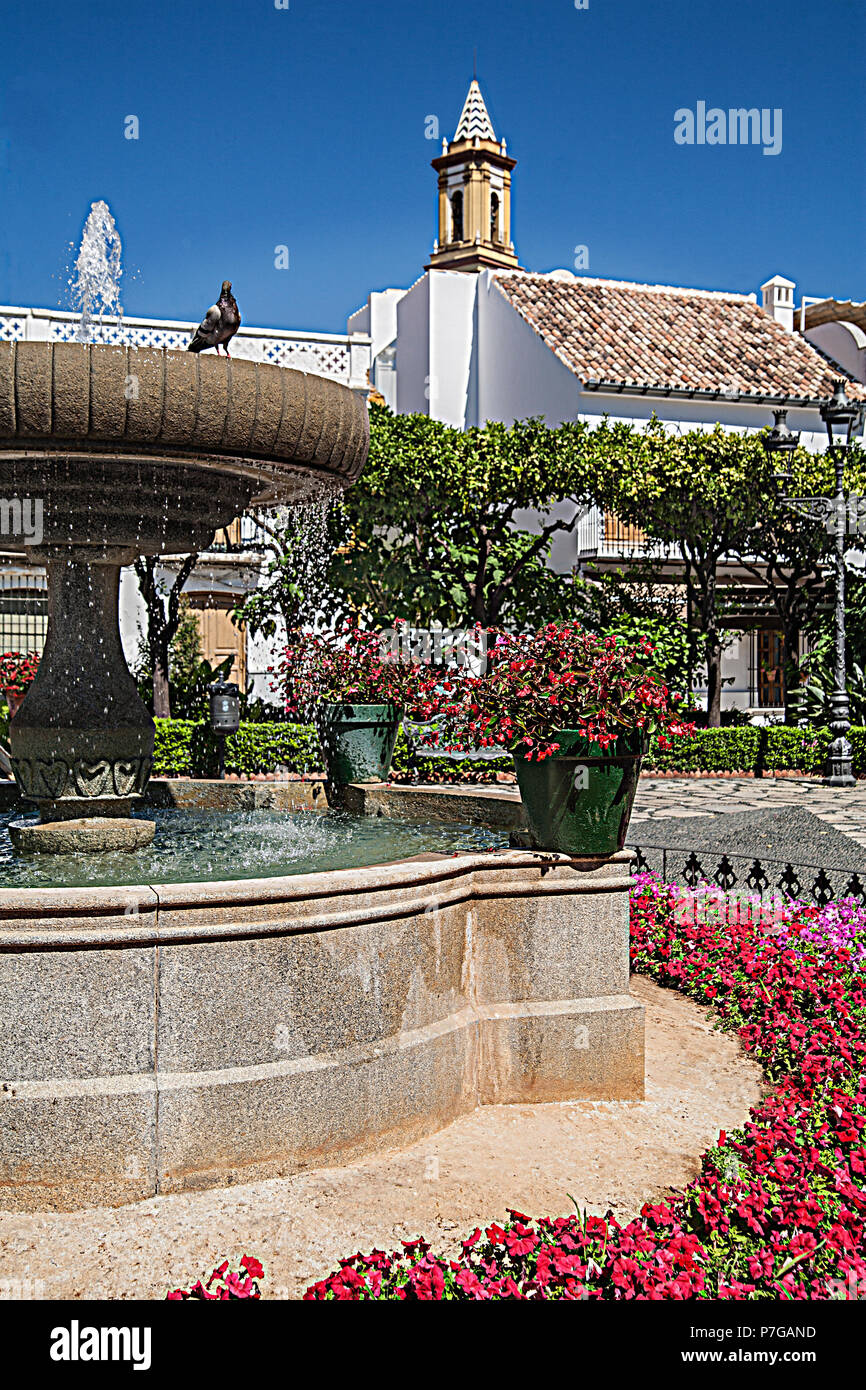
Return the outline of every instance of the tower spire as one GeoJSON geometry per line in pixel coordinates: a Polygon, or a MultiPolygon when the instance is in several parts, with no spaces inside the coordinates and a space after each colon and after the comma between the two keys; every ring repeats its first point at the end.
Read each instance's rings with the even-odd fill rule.
{"type": "Polygon", "coordinates": [[[428,268],[478,271],[485,267],[516,268],[518,263],[511,237],[511,174],[516,162],[507,155],[505,142],[498,142],[477,78],[477,50],[474,71],[453,140],[443,143],[442,154],[431,162],[439,177],[439,236],[428,268]]]}
{"type": "Polygon", "coordinates": [[[496,137],[492,124],[477,78],[472,79],[455,135],[455,141],[477,138],[495,141],[496,137]]]}

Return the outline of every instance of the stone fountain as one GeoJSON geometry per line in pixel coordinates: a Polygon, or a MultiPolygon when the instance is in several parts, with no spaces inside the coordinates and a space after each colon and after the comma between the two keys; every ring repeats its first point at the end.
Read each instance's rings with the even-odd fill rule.
{"type": "MultiPolygon", "coordinates": [[[[6,1022],[0,1054],[0,1207],[25,1210],[112,1203],[289,1173],[411,1143],[481,1104],[643,1097],[643,1007],[629,995],[628,854],[593,860],[519,850],[443,853],[336,872],[326,853],[314,871],[252,879],[232,860],[226,880],[165,882],[159,844],[128,857],[142,877],[130,886],[56,886],[53,858],[28,856],[33,885],[8,886],[0,874],[0,1014],[6,1022]]],[[[49,630],[38,674],[10,727],[13,770],[21,793],[39,807],[40,820],[9,827],[17,849],[61,852],[141,848],[153,834],[153,823],[129,814],[151,774],[154,726],[125,663],[118,623],[119,570],[141,555],[184,554],[208,546],[215,532],[249,507],[315,499],[352,484],[364,467],[370,439],[366,403],[347,388],[314,375],[245,361],[91,341],[119,334],[120,239],[106,203],[92,205],[70,289],[81,316],[76,342],[0,342],[0,496],[41,503],[42,532],[10,543],[49,573],[49,630]]],[[[442,819],[433,794],[418,804],[416,820],[442,819]]]]}
{"type": "Polygon", "coordinates": [[[13,771],[22,795],[39,807],[40,823],[19,822],[13,833],[20,848],[60,851],[135,848],[153,838],[153,823],[129,817],[132,805],[145,791],[152,765],[154,723],[127,668],[120,640],[118,610],[120,570],[139,556],[182,553],[207,547],[216,531],[249,507],[302,500],[314,491],[339,490],[356,480],[366,461],[370,432],[365,402],[348,388],[318,376],[249,361],[106,344],[27,342],[0,343],[0,496],[30,498],[42,504],[42,534],[38,543],[12,537],[4,546],[47,568],[50,626],[38,674],[9,729],[13,771]]]}

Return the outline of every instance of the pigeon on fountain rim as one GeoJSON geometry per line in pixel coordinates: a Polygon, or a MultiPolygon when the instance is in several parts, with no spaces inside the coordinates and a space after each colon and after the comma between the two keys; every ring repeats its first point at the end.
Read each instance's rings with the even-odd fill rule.
{"type": "Polygon", "coordinates": [[[230,356],[227,344],[237,332],[241,323],[241,319],[237,303],[232,294],[232,281],[225,280],[222,284],[219,300],[208,309],[204,319],[196,330],[187,348],[190,352],[200,352],[214,346],[219,356],[219,345],[224,344],[226,356],[230,356]]]}

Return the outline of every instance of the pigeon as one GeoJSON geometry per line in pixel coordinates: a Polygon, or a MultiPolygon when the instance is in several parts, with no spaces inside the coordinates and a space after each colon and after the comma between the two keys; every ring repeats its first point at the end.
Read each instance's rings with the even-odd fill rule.
{"type": "Polygon", "coordinates": [[[231,282],[226,280],[222,284],[219,301],[209,308],[203,320],[195,332],[187,348],[190,352],[200,352],[214,346],[219,356],[219,345],[224,344],[226,356],[230,356],[227,345],[229,341],[237,332],[241,323],[241,319],[237,303],[231,292],[232,286],[231,282]]]}

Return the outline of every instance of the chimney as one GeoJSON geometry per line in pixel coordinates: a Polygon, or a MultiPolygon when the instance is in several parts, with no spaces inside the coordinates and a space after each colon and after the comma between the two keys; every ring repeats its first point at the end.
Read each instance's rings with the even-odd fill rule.
{"type": "Polygon", "coordinates": [[[761,286],[762,302],[763,308],[789,332],[793,332],[794,324],[794,295],[795,283],[779,275],[775,275],[761,286]]]}

